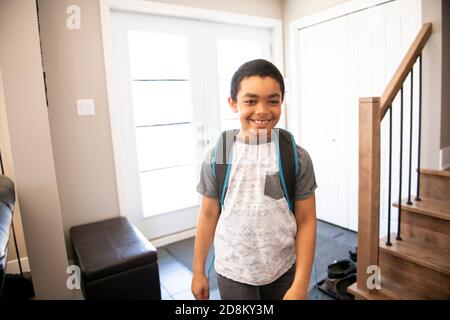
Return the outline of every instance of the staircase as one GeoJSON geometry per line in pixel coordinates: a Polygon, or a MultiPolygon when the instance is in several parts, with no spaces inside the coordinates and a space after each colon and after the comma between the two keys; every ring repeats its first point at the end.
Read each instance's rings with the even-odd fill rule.
{"type": "MultiPolygon", "coordinates": [[[[420,169],[422,94],[422,51],[431,35],[432,25],[428,23],[423,26],[382,95],[378,97],[360,98],[359,117],[359,166],[357,282],[347,289],[357,299],[378,300],[425,299],[450,299],[450,171],[420,169]],[[419,201],[412,194],[408,205],[408,198],[403,199],[402,190],[402,165],[404,160],[409,160],[409,180],[408,195],[411,191],[412,156],[413,121],[411,116],[409,126],[403,117],[404,99],[403,86],[409,74],[412,86],[415,61],[419,61],[419,100],[417,178],[419,201]],[[384,117],[389,123],[389,202],[395,207],[399,208],[398,222],[399,230],[380,239],[379,233],[380,213],[380,177],[381,123],[384,117]],[[392,125],[393,102],[397,94],[401,94],[400,106],[400,169],[395,175],[400,174],[399,193],[400,197],[396,203],[391,200],[392,174],[392,125]],[[409,157],[402,158],[403,127],[410,130],[410,140],[409,157]],[[373,272],[369,271],[375,266],[379,267],[380,283],[379,289],[373,288],[373,272]]],[[[388,231],[391,226],[391,205],[388,211],[388,231]]],[[[411,95],[411,115],[413,108],[413,100],[411,95]]]]}
{"type": "MultiPolygon", "coordinates": [[[[395,236],[391,235],[392,246],[386,246],[386,237],[381,238],[379,244],[379,264],[381,272],[381,289],[370,292],[359,290],[355,284],[347,289],[358,299],[378,300],[397,299],[450,299],[450,171],[438,171],[421,169],[420,173],[421,193],[421,201],[414,201],[412,205],[408,205],[406,198],[401,205],[402,215],[401,234],[402,240],[395,240],[395,236]]],[[[398,203],[393,203],[394,207],[398,207],[398,203]]]]}

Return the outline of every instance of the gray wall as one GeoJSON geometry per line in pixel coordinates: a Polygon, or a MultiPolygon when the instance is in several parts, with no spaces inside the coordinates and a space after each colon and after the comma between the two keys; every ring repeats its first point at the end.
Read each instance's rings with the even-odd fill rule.
{"type": "Polygon", "coordinates": [[[1,0],[0,5],[0,69],[3,89],[0,98],[2,121],[1,125],[2,141],[7,140],[5,151],[6,168],[14,180],[20,206],[28,257],[33,276],[33,283],[37,299],[58,299],[73,298],[66,286],[67,253],[64,243],[63,229],[50,135],[50,131],[46,104],[37,18],[36,4],[35,0],[1,0]]]}
{"type": "Polygon", "coordinates": [[[72,250],[68,241],[68,230],[72,226],[119,216],[119,209],[108,112],[103,54],[98,1],[86,0],[39,0],[40,28],[44,68],[46,73],[49,107],[49,117],[57,178],[64,226],[68,251],[72,250]],[[72,30],[66,29],[66,8],[73,3],[81,7],[81,30],[72,30]],[[96,116],[78,117],[77,112],[76,99],[91,98],[95,101],[96,116]]]}
{"type": "Polygon", "coordinates": [[[441,149],[445,148],[450,147],[450,1],[444,0],[442,2],[442,100],[441,123],[441,149]]]}
{"type": "MultiPolygon", "coordinates": [[[[119,216],[119,208],[107,100],[100,20],[99,0],[39,0],[39,9],[44,66],[46,72],[49,104],[49,117],[63,220],[66,237],[71,226],[119,216]],[[72,4],[78,5],[81,10],[81,30],[67,30],[65,22],[67,17],[66,8],[72,4]],[[76,102],[80,98],[94,98],[96,107],[96,116],[84,117],[77,116],[76,102]]],[[[224,0],[160,0],[160,2],[170,3],[275,18],[282,18],[282,3],[278,0],[224,0]]]]}
{"type": "Polygon", "coordinates": [[[441,147],[440,139],[441,133],[442,86],[442,0],[422,0],[422,23],[430,22],[433,24],[431,36],[426,45],[423,51],[422,102],[423,107],[422,112],[422,127],[421,166],[425,168],[441,170],[441,157],[440,153],[441,147]]]}

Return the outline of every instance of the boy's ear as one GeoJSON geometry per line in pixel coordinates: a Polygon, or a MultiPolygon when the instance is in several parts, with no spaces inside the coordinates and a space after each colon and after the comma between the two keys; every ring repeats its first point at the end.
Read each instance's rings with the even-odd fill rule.
{"type": "Polygon", "coordinates": [[[237,113],[238,112],[237,101],[235,101],[230,97],[228,97],[228,102],[230,106],[230,107],[234,113],[237,113]]]}

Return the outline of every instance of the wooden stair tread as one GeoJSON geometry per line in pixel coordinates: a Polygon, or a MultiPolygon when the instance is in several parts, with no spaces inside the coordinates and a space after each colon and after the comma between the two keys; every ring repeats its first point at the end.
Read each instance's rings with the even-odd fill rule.
{"type": "Polygon", "coordinates": [[[348,292],[356,296],[362,297],[368,300],[420,300],[429,299],[428,297],[418,292],[411,290],[411,288],[401,284],[392,279],[382,276],[381,284],[381,288],[373,291],[369,293],[364,291],[357,288],[357,282],[348,287],[348,292]],[[383,283],[390,283],[387,285],[383,285],[383,283]]]}
{"type": "Polygon", "coordinates": [[[413,241],[412,239],[402,240],[401,241],[395,240],[396,235],[391,233],[391,240],[392,246],[387,246],[386,241],[387,237],[381,237],[379,247],[381,251],[391,254],[414,263],[421,265],[425,267],[450,276],[450,253],[436,249],[436,247],[417,241],[413,241]]]}
{"type": "Polygon", "coordinates": [[[357,288],[357,284],[356,282],[347,288],[348,292],[354,295],[354,296],[358,296],[363,298],[367,300],[399,300],[404,299],[399,295],[385,288],[382,288],[378,290],[373,290],[373,291],[369,293],[364,291],[357,288]]]}
{"type": "Polygon", "coordinates": [[[420,169],[420,173],[428,175],[431,175],[438,176],[446,178],[450,178],[450,171],[446,170],[440,170],[424,169],[420,169]]]}
{"type": "MultiPolygon", "coordinates": [[[[450,221],[450,201],[439,200],[429,199],[421,199],[421,201],[412,201],[412,205],[407,205],[407,198],[403,199],[401,204],[402,209],[413,212],[426,215],[445,220],[450,221]]],[[[398,208],[398,202],[394,202],[393,206],[398,208]]]]}

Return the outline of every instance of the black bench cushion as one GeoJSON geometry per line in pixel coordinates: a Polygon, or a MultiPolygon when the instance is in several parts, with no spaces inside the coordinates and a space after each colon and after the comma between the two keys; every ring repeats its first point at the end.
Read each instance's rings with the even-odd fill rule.
{"type": "Polygon", "coordinates": [[[134,268],[143,266],[157,261],[157,252],[155,247],[144,237],[140,231],[131,224],[124,217],[120,217],[84,225],[73,227],[69,230],[73,248],[83,276],[85,281],[91,281],[134,268]]]}

